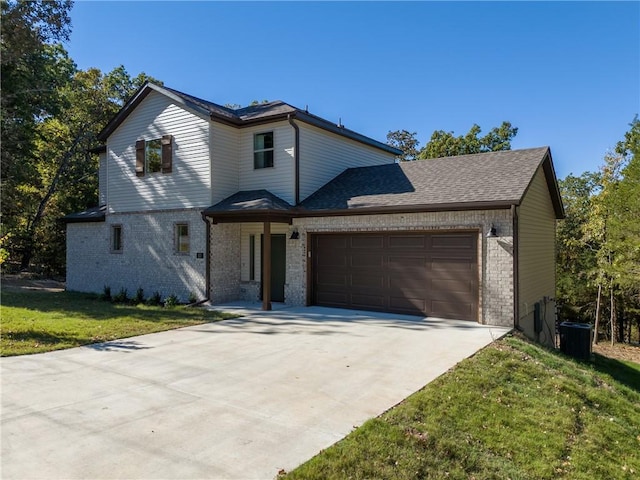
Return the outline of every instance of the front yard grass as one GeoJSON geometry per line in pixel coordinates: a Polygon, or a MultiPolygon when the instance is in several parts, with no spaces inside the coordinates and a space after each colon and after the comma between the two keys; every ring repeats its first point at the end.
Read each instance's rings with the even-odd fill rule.
{"type": "Polygon", "coordinates": [[[283,477],[287,479],[499,479],[640,479],[640,364],[618,361],[596,355],[594,363],[582,363],[518,338],[508,337],[482,350],[381,416],[369,421],[342,440],[283,477]]]}
{"type": "Polygon", "coordinates": [[[3,289],[0,310],[0,356],[8,356],[39,353],[85,345],[205,323],[234,317],[234,315],[197,308],[179,306],[171,308],[140,305],[122,305],[100,300],[97,295],[67,292],[16,291],[3,289]]]}

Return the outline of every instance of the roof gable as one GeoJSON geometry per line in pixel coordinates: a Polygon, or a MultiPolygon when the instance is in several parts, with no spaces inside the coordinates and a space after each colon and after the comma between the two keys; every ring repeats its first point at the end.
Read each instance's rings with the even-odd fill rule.
{"type": "Polygon", "coordinates": [[[147,96],[153,91],[163,94],[179,104],[213,120],[240,128],[262,123],[268,123],[293,118],[316,126],[331,132],[385,151],[394,155],[400,155],[401,151],[391,146],[360,134],[324,119],[297,108],[279,100],[250,106],[235,110],[167,87],[162,87],[146,81],[97,136],[100,141],[104,142],[147,96]]]}

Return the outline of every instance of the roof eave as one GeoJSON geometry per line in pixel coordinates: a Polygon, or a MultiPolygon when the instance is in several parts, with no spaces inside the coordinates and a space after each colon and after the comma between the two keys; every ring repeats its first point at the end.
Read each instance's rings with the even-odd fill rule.
{"type": "Polygon", "coordinates": [[[327,209],[309,210],[302,208],[296,210],[295,218],[335,216],[366,215],[402,213],[453,211],[484,210],[490,210],[509,209],[513,205],[519,205],[519,200],[502,200],[500,201],[462,202],[434,204],[402,205],[359,207],[336,209],[327,209]]]}
{"type": "Polygon", "coordinates": [[[204,210],[203,215],[211,219],[214,224],[220,223],[264,222],[281,223],[292,224],[293,211],[285,211],[278,209],[262,209],[260,210],[250,210],[210,211],[204,210]]]}
{"type": "Polygon", "coordinates": [[[103,129],[97,136],[99,140],[104,142],[146,97],[153,91],[160,93],[170,98],[174,101],[187,107],[197,112],[206,117],[211,115],[211,111],[185,99],[162,87],[146,81],[103,129]]]}

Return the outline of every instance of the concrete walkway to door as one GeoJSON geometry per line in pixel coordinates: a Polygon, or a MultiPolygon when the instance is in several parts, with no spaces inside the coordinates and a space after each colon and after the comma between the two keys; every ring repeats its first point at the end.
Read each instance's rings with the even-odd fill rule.
{"type": "Polygon", "coordinates": [[[0,359],[2,391],[1,430],[1,475],[3,479],[273,479],[280,469],[290,470],[351,432],[352,428],[388,409],[463,359],[507,332],[509,328],[481,326],[472,322],[432,319],[315,307],[277,309],[266,313],[246,304],[215,306],[221,310],[243,312],[241,318],[51,353],[0,359]]]}

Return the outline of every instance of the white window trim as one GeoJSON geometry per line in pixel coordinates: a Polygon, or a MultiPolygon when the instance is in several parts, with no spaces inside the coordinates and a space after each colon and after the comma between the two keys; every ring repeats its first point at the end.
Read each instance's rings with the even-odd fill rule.
{"type": "Polygon", "coordinates": [[[254,170],[261,170],[267,168],[274,168],[275,164],[275,135],[273,131],[266,131],[254,133],[253,140],[253,162],[254,170]],[[256,153],[268,152],[269,151],[273,152],[272,159],[272,165],[260,167],[256,167],[255,156],[256,153]],[[255,138],[259,135],[265,135],[267,134],[271,134],[272,140],[274,146],[270,148],[258,149],[255,148],[255,138]]]}
{"type": "Polygon", "coordinates": [[[110,253],[117,254],[122,254],[123,252],[124,241],[123,240],[123,228],[122,224],[110,224],[110,231],[109,242],[110,240],[109,249],[110,253]],[[120,232],[120,249],[114,249],[115,231],[116,228],[118,228],[120,232]]]}
{"type": "Polygon", "coordinates": [[[191,252],[191,230],[189,222],[175,222],[173,231],[174,243],[174,253],[177,255],[183,255],[188,256],[191,252]],[[180,226],[187,226],[187,232],[188,246],[187,251],[180,251],[179,246],[180,248],[179,234],[178,230],[180,226]]]}

